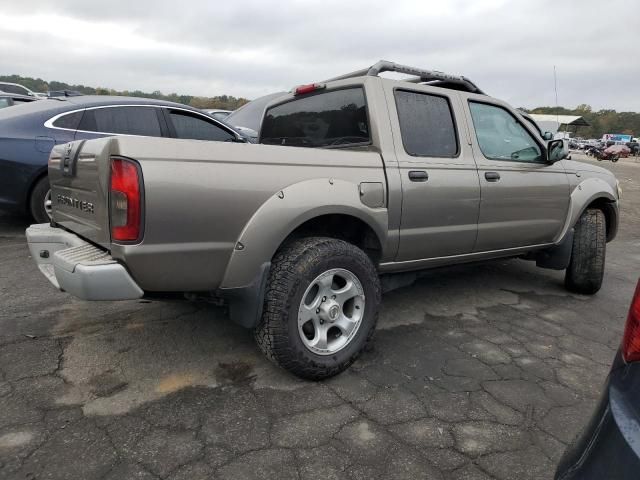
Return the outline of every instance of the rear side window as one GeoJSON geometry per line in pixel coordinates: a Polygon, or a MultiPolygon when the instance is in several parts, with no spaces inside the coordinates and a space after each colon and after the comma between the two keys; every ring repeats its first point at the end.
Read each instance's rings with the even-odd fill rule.
{"type": "Polygon", "coordinates": [[[79,130],[89,131],[99,133],[150,136],[161,136],[161,130],[156,111],[157,109],[153,107],[139,107],[119,106],[120,107],[97,108],[99,109],[86,110],[80,123],[79,130]]]}
{"type": "Polygon", "coordinates": [[[231,133],[209,121],[187,113],[179,111],[170,111],[169,116],[174,127],[177,138],[201,140],[222,141],[234,140],[235,138],[231,133]]]}
{"type": "Polygon", "coordinates": [[[4,108],[13,105],[13,103],[11,99],[9,98],[0,98],[0,108],[4,108]]]}
{"type": "Polygon", "coordinates": [[[29,94],[29,92],[26,88],[16,85],[6,84],[0,83],[0,91],[2,91],[8,93],[27,95],[29,94]]]}
{"type": "Polygon", "coordinates": [[[63,128],[67,129],[76,130],[82,118],[83,111],[79,111],[64,115],[60,117],[53,122],[53,126],[59,128],[63,128]]]}
{"type": "Polygon", "coordinates": [[[263,122],[261,134],[261,143],[292,146],[313,147],[346,146],[351,145],[366,144],[370,142],[370,135],[364,90],[360,87],[326,92],[296,99],[268,109],[263,122]]]}
{"type": "Polygon", "coordinates": [[[400,127],[404,148],[409,155],[431,157],[455,157],[458,153],[458,144],[454,120],[449,101],[445,97],[416,92],[402,91],[396,91],[395,95],[400,127]]]}

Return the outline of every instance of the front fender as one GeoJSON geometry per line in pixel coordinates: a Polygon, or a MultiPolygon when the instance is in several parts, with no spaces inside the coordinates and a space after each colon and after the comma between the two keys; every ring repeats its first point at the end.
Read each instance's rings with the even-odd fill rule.
{"type": "MultiPolygon", "coordinates": [[[[599,178],[587,178],[581,182],[575,187],[570,196],[570,203],[567,218],[561,232],[556,239],[554,243],[560,243],[571,228],[573,228],[582,214],[592,202],[599,199],[603,199],[617,205],[617,194],[609,183],[599,178]]],[[[615,208],[615,215],[617,216],[617,208],[615,208]]],[[[617,225],[617,217],[615,224],[617,225]]]]}
{"type": "Polygon", "coordinates": [[[242,231],[239,237],[226,269],[221,285],[222,289],[243,287],[252,283],[259,274],[261,267],[265,262],[269,262],[282,242],[299,226],[308,220],[325,214],[344,214],[353,216],[363,221],[373,229],[384,249],[388,234],[388,215],[387,208],[370,208],[361,202],[358,185],[344,180],[323,178],[304,181],[289,186],[272,196],[256,211],[242,231]]]}

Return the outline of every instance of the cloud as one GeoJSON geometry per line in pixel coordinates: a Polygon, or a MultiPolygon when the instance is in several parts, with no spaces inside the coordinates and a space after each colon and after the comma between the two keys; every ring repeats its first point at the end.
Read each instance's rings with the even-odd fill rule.
{"type": "Polygon", "coordinates": [[[633,7],[633,0],[583,1],[577,6],[569,2],[500,0],[477,2],[466,0],[432,2],[399,0],[389,1],[300,0],[227,2],[189,1],[177,9],[175,2],[150,0],[99,2],[60,0],[56,2],[29,0],[4,6],[0,18],[0,71],[84,84],[132,90],[136,89],[206,95],[228,94],[250,98],[361,68],[382,58],[408,64],[466,75],[489,93],[518,106],[554,105],[553,65],[557,68],[560,105],[572,106],[585,102],[596,108],[640,111],[640,64],[631,51],[639,44],[640,32],[626,17],[633,7]]]}

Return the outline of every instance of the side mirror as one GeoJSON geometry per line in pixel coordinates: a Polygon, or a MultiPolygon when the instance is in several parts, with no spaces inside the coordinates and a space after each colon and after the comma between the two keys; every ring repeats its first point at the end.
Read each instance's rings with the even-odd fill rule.
{"type": "Polygon", "coordinates": [[[547,156],[549,163],[554,163],[563,159],[567,154],[565,147],[564,141],[562,139],[553,140],[549,142],[548,141],[547,156]]]}
{"type": "Polygon", "coordinates": [[[547,131],[543,133],[543,139],[547,141],[553,140],[553,136],[554,136],[552,132],[547,131]]]}

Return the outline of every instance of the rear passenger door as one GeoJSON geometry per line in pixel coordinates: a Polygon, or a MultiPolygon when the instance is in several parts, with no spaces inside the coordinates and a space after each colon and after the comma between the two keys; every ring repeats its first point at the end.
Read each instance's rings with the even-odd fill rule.
{"type": "Polygon", "coordinates": [[[389,82],[385,88],[392,121],[392,128],[402,187],[402,207],[399,248],[396,261],[405,261],[457,255],[472,252],[475,246],[480,197],[480,189],[477,171],[469,143],[457,91],[418,85],[412,88],[398,87],[389,82]]]}
{"type": "Polygon", "coordinates": [[[505,105],[477,95],[461,94],[467,96],[469,123],[474,126],[473,142],[475,158],[478,165],[482,199],[480,207],[476,251],[480,252],[551,243],[562,230],[569,208],[569,183],[561,161],[551,164],[546,161],[545,147],[540,137],[505,105]]]}

